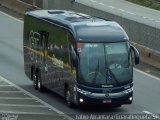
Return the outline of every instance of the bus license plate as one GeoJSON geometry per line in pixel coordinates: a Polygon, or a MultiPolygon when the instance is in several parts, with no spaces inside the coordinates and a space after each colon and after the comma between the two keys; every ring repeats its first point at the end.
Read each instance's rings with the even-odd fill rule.
{"type": "Polygon", "coordinates": [[[112,100],[110,99],[106,99],[108,100],[103,100],[102,103],[107,104],[113,103],[112,102],[112,100]]]}

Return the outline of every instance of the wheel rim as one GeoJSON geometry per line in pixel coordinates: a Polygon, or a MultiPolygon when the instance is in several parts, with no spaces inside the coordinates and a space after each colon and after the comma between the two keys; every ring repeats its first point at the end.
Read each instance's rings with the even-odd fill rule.
{"type": "Polygon", "coordinates": [[[38,82],[38,89],[41,89],[41,84],[39,79],[38,82]]]}
{"type": "Polygon", "coordinates": [[[71,102],[70,101],[70,94],[69,90],[67,90],[66,97],[66,101],[69,106],[71,102]]]}
{"type": "Polygon", "coordinates": [[[36,83],[36,75],[33,75],[33,78],[34,86],[36,89],[37,84],[36,83]]]}

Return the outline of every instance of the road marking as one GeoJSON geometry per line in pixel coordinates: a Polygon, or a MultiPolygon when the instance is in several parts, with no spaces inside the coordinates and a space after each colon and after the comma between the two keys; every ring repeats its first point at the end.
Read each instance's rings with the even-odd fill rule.
{"type": "Polygon", "coordinates": [[[159,20],[155,22],[160,22],[160,20],[159,20]]]}
{"type": "Polygon", "coordinates": [[[148,18],[144,16],[142,18],[146,19],[148,18]]]}
{"type": "Polygon", "coordinates": [[[95,3],[97,1],[93,0],[90,0],[90,1],[95,3]]]}
{"type": "Polygon", "coordinates": [[[48,106],[40,105],[31,105],[17,104],[0,104],[0,106],[5,106],[18,107],[28,107],[41,108],[48,108],[48,106]]]}
{"type": "Polygon", "coordinates": [[[150,115],[155,119],[159,119],[159,116],[148,111],[141,111],[144,112],[146,114],[150,115]]]}
{"type": "Polygon", "coordinates": [[[21,91],[0,91],[0,93],[24,93],[21,91]]]}
{"type": "Polygon", "coordinates": [[[0,87],[12,87],[12,85],[0,85],[0,87]]]}
{"type": "Polygon", "coordinates": [[[133,15],[137,15],[135,13],[128,11],[124,11],[127,13],[133,15]]]}
{"type": "Polygon", "coordinates": [[[55,108],[42,100],[35,96],[30,93],[17,85],[4,78],[1,76],[0,75],[0,79],[1,79],[9,84],[13,86],[19,90],[23,92],[34,99],[38,101],[45,106],[47,106],[47,107],[61,115],[70,120],[74,120],[73,119],[61,111],[55,108]]]}
{"type": "Polygon", "coordinates": [[[104,6],[106,4],[102,3],[99,3],[99,4],[104,6]]]}
{"type": "Polygon", "coordinates": [[[22,114],[20,115],[24,114],[22,115],[26,114],[29,115],[27,114],[32,115],[52,115],[47,113],[43,113],[37,112],[38,113],[34,112],[24,112],[10,111],[4,111],[0,110],[0,114],[1,113],[5,114],[3,113],[8,114],[19,114],[17,115],[22,114]]]}
{"type": "Polygon", "coordinates": [[[149,18],[150,21],[153,21],[155,19],[149,18]]]}
{"type": "Polygon", "coordinates": [[[24,98],[12,97],[0,97],[0,99],[5,99],[9,100],[7,99],[20,100],[33,100],[35,99],[28,97],[29,98],[25,97],[27,98],[22,97],[24,98]]]}
{"type": "Polygon", "coordinates": [[[152,78],[160,81],[160,78],[157,77],[153,75],[147,73],[138,69],[134,68],[134,70],[140,73],[150,77],[152,78]]]}
{"type": "Polygon", "coordinates": [[[110,8],[114,9],[116,7],[112,6],[107,6],[110,8]]]}
{"type": "Polygon", "coordinates": [[[19,22],[23,23],[23,21],[11,16],[1,11],[0,12],[0,13],[6,16],[19,22]]]}
{"type": "Polygon", "coordinates": [[[125,12],[125,10],[121,9],[119,9],[120,11],[125,12]]]}

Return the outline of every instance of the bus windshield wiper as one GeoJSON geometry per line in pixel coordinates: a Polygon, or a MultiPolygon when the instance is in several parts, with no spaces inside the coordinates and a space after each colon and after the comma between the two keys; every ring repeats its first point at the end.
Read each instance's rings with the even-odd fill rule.
{"type": "Polygon", "coordinates": [[[120,84],[118,80],[116,78],[112,71],[109,69],[107,61],[106,54],[105,43],[104,45],[104,49],[105,63],[105,68],[106,72],[105,70],[106,74],[106,85],[108,81],[108,79],[109,77],[113,77],[113,79],[111,78],[110,79],[115,81],[118,87],[119,83],[120,84]],[[107,75],[111,74],[110,75],[110,76],[107,75]]]}
{"type": "Polygon", "coordinates": [[[95,75],[93,81],[95,83],[98,75],[99,69],[99,60],[98,58],[98,63],[95,70],[95,75]]]}

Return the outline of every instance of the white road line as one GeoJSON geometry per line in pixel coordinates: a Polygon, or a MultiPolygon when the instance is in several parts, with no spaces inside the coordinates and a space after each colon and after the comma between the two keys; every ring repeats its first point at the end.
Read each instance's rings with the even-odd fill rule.
{"type": "Polygon", "coordinates": [[[19,22],[23,23],[23,21],[13,17],[1,11],[0,12],[0,13],[6,16],[19,22]]]}
{"type": "Polygon", "coordinates": [[[1,79],[10,84],[19,90],[23,92],[34,99],[38,101],[42,104],[46,106],[52,110],[56,112],[61,115],[62,115],[68,119],[70,120],[74,120],[73,119],[64,113],[57,109],[47,103],[43,101],[37,97],[33,95],[27,91],[13,83],[6,79],[1,76],[0,75],[0,79],[1,79]]]}
{"type": "Polygon", "coordinates": [[[107,6],[110,8],[114,9],[116,7],[112,6],[107,6]]]}
{"type": "Polygon", "coordinates": [[[90,0],[90,1],[95,3],[97,1],[93,0],[90,0]]]}
{"type": "Polygon", "coordinates": [[[23,98],[13,97],[0,97],[0,99],[5,99],[8,100],[8,99],[12,100],[10,99],[15,100],[35,100],[33,98],[29,98],[28,96],[28,98],[24,98],[23,96],[23,98]]]}
{"type": "Polygon", "coordinates": [[[4,106],[7,107],[5,106],[14,107],[30,107],[33,108],[31,107],[38,108],[48,108],[48,106],[40,105],[31,105],[17,104],[0,104],[0,106],[4,106]]]}
{"type": "Polygon", "coordinates": [[[150,115],[155,119],[160,119],[159,116],[148,111],[141,111],[144,113],[150,115]]]}
{"type": "Polygon", "coordinates": [[[146,19],[148,18],[144,16],[142,18],[146,19]]]}
{"type": "Polygon", "coordinates": [[[160,22],[160,20],[159,20],[155,22],[160,22]]]}
{"type": "Polygon", "coordinates": [[[104,6],[106,4],[102,3],[97,3],[104,6]]]}
{"type": "Polygon", "coordinates": [[[27,114],[34,115],[52,115],[47,113],[43,113],[37,112],[38,113],[34,112],[24,112],[10,111],[4,111],[0,110],[0,114],[1,113],[5,114],[3,113],[8,114],[17,114],[15,115],[19,114],[17,115],[21,114],[22,115],[26,114],[29,115],[27,114]]]}
{"type": "Polygon", "coordinates": [[[133,15],[137,15],[135,13],[128,11],[124,11],[127,13],[133,15]]]}
{"type": "Polygon", "coordinates": [[[0,91],[0,93],[24,93],[21,91],[0,91]]]}
{"type": "Polygon", "coordinates": [[[121,9],[119,9],[120,11],[125,12],[125,10],[121,9]]]}
{"type": "Polygon", "coordinates": [[[150,77],[152,78],[160,81],[160,78],[159,78],[155,76],[144,72],[138,69],[134,68],[134,70],[140,73],[150,77]]]}
{"type": "Polygon", "coordinates": [[[0,85],[0,87],[12,87],[12,85],[0,85]]]}
{"type": "Polygon", "coordinates": [[[153,21],[155,19],[149,18],[150,21],[153,21]]]}

